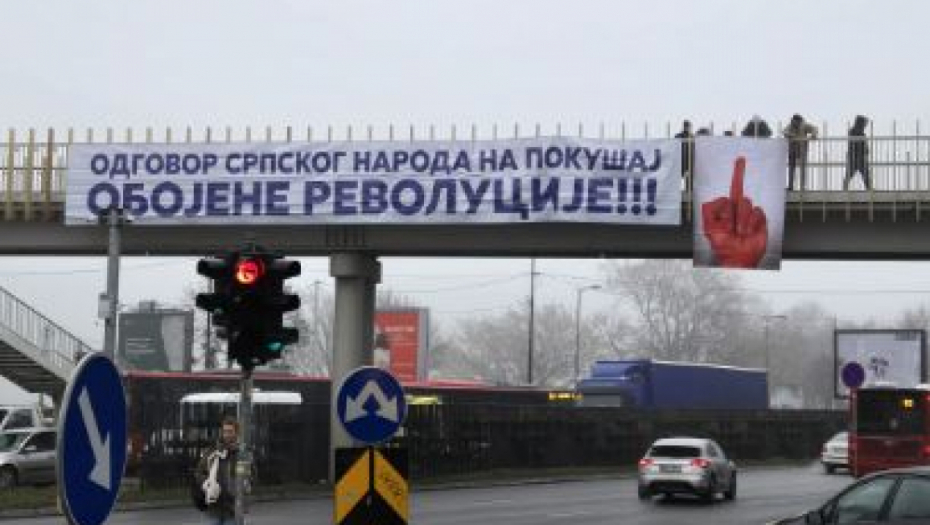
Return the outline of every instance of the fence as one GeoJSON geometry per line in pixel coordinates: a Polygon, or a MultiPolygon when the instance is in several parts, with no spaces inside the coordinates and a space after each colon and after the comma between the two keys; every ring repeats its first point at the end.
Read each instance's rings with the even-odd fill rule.
{"type": "MultiPolygon", "coordinates": [[[[808,460],[817,456],[824,441],[845,424],[845,413],[824,411],[641,412],[619,408],[548,405],[545,395],[537,391],[467,389],[462,391],[437,390],[440,405],[410,405],[404,432],[394,443],[408,448],[412,480],[448,475],[481,473],[499,469],[530,469],[548,467],[631,467],[655,438],[677,435],[714,437],[736,461],[781,459],[808,460]]],[[[191,391],[235,391],[235,377],[175,379],[161,376],[129,379],[131,449],[128,474],[140,477],[142,486],[183,486],[200,453],[218,438],[219,411],[196,420],[182,421],[179,399],[191,391]]],[[[327,479],[330,416],[329,381],[290,378],[256,380],[263,390],[288,390],[300,393],[304,403],[298,406],[266,406],[255,413],[256,468],[260,484],[314,483],[327,479]]]]}

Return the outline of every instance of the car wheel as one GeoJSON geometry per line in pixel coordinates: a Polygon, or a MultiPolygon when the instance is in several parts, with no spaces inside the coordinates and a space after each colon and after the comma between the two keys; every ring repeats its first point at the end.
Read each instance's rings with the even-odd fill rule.
{"type": "Polygon", "coordinates": [[[7,466],[7,467],[0,468],[0,489],[10,489],[14,488],[17,484],[18,478],[16,470],[12,467],[7,466]]]}
{"type": "Polygon", "coordinates": [[[651,493],[648,488],[644,487],[639,487],[638,490],[638,496],[639,500],[644,501],[649,500],[651,497],[651,493]]]}
{"type": "Polygon", "coordinates": [[[737,491],[737,474],[734,472],[731,476],[730,484],[724,494],[725,499],[731,501],[735,499],[737,491]]]}
{"type": "Polygon", "coordinates": [[[833,474],[835,470],[835,466],[824,464],[824,469],[826,474],[831,475],[833,474]]]}
{"type": "Polygon", "coordinates": [[[709,484],[707,489],[701,496],[704,501],[709,503],[713,502],[715,495],[717,491],[717,485],[715,477],[711,477],[709,484]]]}

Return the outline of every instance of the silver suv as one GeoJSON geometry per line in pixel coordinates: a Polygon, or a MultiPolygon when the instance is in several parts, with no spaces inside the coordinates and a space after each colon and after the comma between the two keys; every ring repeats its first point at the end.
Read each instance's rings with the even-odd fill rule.
{"type": "Polygon", "coordinates": [[[670,438],[657,440],[649,449],[639,463],[639,474],[638,495],[641,500],[647,500],[656,494],[663,494],[667,497],[677,494],[695,494],[711,502],[719,491],[728,500],[732,500],[736,497],[737,483],[737,472],[736,465],[726,457],[720,446],[710,439],[686,438],[670,438]]]}
{"type": "Polygon", "coordinates": [[[10,488],[23,484],[33,484],[54,483],[56,479],[56,433],[54,429],[41,428],[12,430],[0,433],[0,489],[10,488]]]}

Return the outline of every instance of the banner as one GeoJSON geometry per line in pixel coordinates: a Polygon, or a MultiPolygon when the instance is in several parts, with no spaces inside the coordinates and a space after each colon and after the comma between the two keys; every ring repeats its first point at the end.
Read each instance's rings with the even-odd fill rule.
{"type": "Polygon", "coordinates": [[[780,268],[785,210],[785,174],[787,159],[787,142],[782,139],[765,139],[722,137],[700,137],[696,140],[694,192],[694,266],[704,266],[776,270],[780,268]]]}
{"type": "Polygon", "coordinates": [[[561,138],[537,138],[491,141],[379,142],[71,145],[66,180],[66,225],[96,224],[98,216],[114,206],[125,210],[135,225],[244,224],[434,224],[549,222],[673,225],[681,223],[680,156],[676,140],[620,141],[561,138]]]}
{"type": "Polygon", "coordinates": [[[926,381],[925,358],[926,334],[924,330],[836,330],[835,335],[835,394],[839,399],[848,397],[850,389],[882,382],[889,383],[901,388],[914,387],[926,381]]]}
{"type": "Polygon", "coordinates": [[[402,309],[378,310],[375,315],[374,365],[386,369],[400,381],[409,382],[426,379],[428,363],[428,309],[402,309]]]}

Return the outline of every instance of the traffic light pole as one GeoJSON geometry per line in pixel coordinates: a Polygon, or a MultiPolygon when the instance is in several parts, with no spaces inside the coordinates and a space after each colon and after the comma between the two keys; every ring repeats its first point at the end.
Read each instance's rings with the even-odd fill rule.
{"type": "Polygon", "coordinates": [[[236,470],[235,525],[244,525],[245,519],[246,499],[248,495],[247,484],[251,484],[252,462],[251,426],[252,422],[252,397],[253,383],[252,370],[243,368],[240,386],[239,421],[239,450],[236,470]]]}

